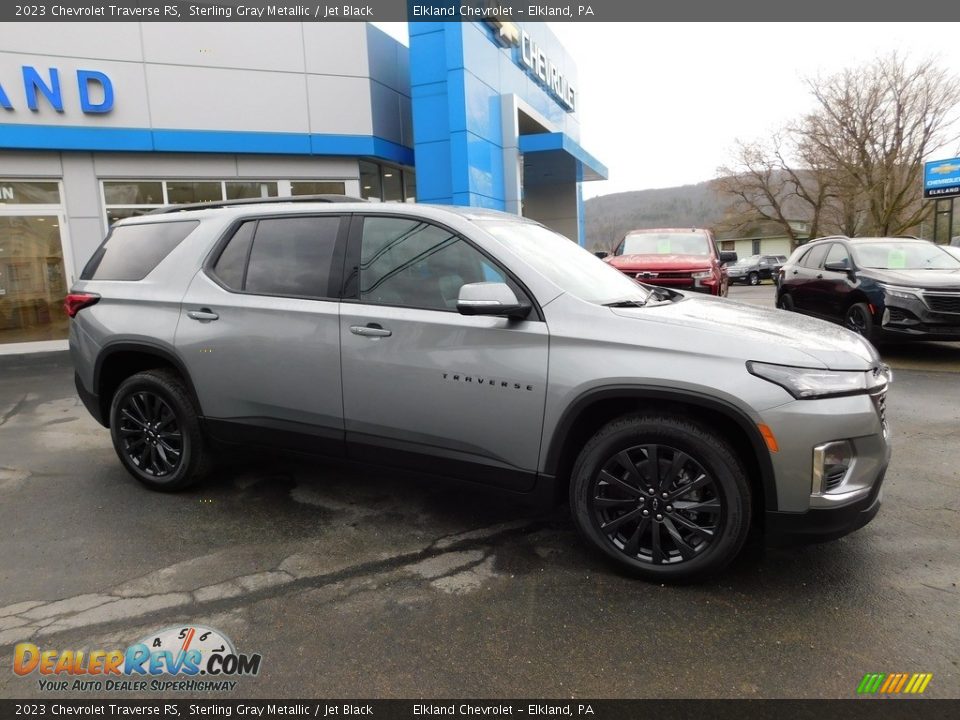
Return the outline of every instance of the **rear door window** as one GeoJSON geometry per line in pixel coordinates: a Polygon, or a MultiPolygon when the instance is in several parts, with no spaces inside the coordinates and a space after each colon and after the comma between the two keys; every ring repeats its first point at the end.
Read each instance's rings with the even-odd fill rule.
{"type": "Polygon", "coordinates": [[[199,221],[169,221],[163,222],[114,226],[105,240],[87,263],[81,275],[81,280],[134,281],[143,279],[199,225],[199,221]]]}
{"type": "Polygon", "coordinates": [[[290,217],[261,219],[257,222],[242,289],[248,293],[316,298],[335,296],[330,287],[331,271],[340,223],[340,216],[316,216],[312,217],[290,217]]]}

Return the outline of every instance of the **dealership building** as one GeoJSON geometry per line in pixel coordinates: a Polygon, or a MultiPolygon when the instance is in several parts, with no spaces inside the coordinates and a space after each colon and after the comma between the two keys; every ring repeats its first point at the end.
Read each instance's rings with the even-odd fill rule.
{"type": "Polygon", "coordinates": [[[0,353],[64,347],[68,324],[60,306],[64,295],[113,222],[166,204],[335,193],[388,202],[424,202],[489,207],[534,218],[583,244],[582,182],[606,178],[606,168],[580,147],[576,65],[544,23],[409,23],[409,48],[367,23],[145,23],[19,23],[4,28],[0,59],[0,353]]]}

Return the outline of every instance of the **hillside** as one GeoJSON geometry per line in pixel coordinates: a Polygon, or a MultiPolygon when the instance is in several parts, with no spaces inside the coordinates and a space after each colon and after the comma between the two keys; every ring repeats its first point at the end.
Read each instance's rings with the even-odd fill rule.
{"type": "Polygon", "coordinates": [[[618,193],[592,198],[584,202],[585,230],[588,248],[609,250],[627,232],[632,229],[648,227],[714,227],[724,214],[725,204],[711,188],[709,181],[698,184],[618,193]]]}

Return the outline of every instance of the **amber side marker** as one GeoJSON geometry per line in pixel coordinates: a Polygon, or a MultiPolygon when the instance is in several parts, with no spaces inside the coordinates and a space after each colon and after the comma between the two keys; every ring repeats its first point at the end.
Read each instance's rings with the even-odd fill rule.
{"type": "Polygon", "coordinates": [[[764,424],[756,424],[768,448],[772,452],[779,452],[779,446],[775,437],[770,427],[764,424]]]}

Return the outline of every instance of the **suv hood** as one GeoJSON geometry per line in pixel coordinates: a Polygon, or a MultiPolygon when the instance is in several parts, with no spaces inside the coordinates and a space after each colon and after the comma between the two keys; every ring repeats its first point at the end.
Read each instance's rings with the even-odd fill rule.
{"type": "Polygon", "coordinates": [[[934,289],[960,289],[960,268],[955,269],[925,270],[921,269],[913,270],[898,270],[864,269],[861,273],[866,274],[878,281],[901,286],[934,289]]]}
{"type": "Polygon", "coordinates": [[[680,301],[639,308],[622,307],[610,308],[614,313],[623,317],[684,327],[702,337],[704,347],[730,343],[744,353],[747,360],[842,370],[868,370],[880,362],[876,350],[864,339],[839,325],[782,310],[774,310],[734,301],[690,294],[680,301]]]}
{"type": "Polygon", "coordinates": [[[622,271],[645,270],[691,270],[709,268],[713,259],[707,255],[665,254],[630,254],[615,256],[608,260],[611,265],[622,271]]]}

